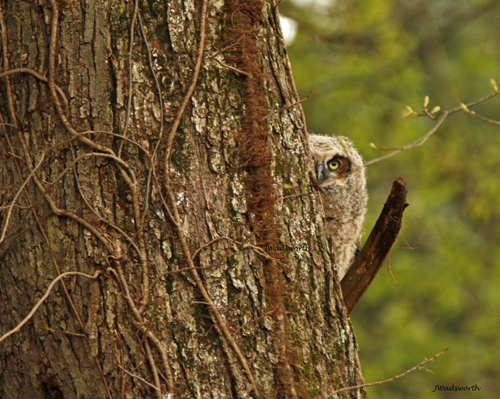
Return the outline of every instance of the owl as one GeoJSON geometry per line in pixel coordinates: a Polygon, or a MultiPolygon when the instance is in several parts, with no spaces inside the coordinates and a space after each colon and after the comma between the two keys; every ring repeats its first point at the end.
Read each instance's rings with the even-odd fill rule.
{"type": "Polygon", "coordinates": [[[350,140],[341,136],[335,136],[331,137],[319,135],[309,135],[309,144],[311,153],[314,158],[316,177],[322,189],[322,195],[329,244],[335,258],[335,262],[340,280],[344,277],[360,247],[360,242],[363,232],[363,223],[366,210],[368,196],[366,186],[365,169],[361,155],[357,151],[350,140]]]}

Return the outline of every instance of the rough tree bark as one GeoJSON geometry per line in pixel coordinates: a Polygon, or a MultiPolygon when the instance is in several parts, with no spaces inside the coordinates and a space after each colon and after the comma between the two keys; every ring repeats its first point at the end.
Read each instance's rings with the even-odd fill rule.
{"type": "MultiPolygon", "coordinates": [[[[294,87],[274,1],[191,1],[1,0],[0,151],[0,336],[0,398],[272,398],[327,398],[335,389],[362,384],[354,333],[342,300],[340,287],[326,242],[320,199],[307,183],[312,177],[304,121],[294,87]],[[4,337],[26,317],[58,276],[71,270],[86,274],[63,276],[31,318],[17,332],[4,337]]],[[[341,398],[366,397],[363,389],[338,393],[341,398]]]]}

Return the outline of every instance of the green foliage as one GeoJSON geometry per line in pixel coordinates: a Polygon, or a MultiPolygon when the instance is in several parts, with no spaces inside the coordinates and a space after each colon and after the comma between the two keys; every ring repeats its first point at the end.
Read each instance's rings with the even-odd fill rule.
{"type": "MultiPolygon", "coordinates": [[[[448,347],[449,351],[426,368],[433,373],[420,370],[394,382],[367,388],[370,398],[448,398],[466,395],[455,392],[432,392],[436,385],[479,386],[482,391],[468,394],[483,398],[496,398],[500,388],[499,375],[500,333],[500,126],[485,123],[461,112],[449,117],[435,134],[421,147],[404,152],[368,167],[370,202],[365,228],[369,232],[380,212],[394,179],[400,176],[408,181],[409,194],[400,239],[391,254],[391,267],[398,284],[393,281],[387,267],[383,268],[352,315],[360,348],[360,357],[367,382],[382,380],[399,374],[448,347]]],[[[302,99],[313,89],[311,99],[303,103],[309,129],[317,133],[341,133],[351,137],[367,161],[386,154],[369,148],[370,141],[381,147],[399,147],[420,138],[434,126],[434,121],[422,118],[402,118],[401,113],[408,105],[419,112],[426,95],[430,97],[429,110],[437,105],[446,110],[478,99],[494,91],[488,81],[492,77],[499,81],[500,61],[500,4],[495,0],[473,0],[466,2],[443,0],[411,2],[400,0],[342,0],[314,3],[283,1],[280,6],[281,13],[299,22],[298,34],[289,51],[296,83],[302,99]]],[[[497,97],[474,108],[478,115],[500,121],[499,101],[497,97]]]]}

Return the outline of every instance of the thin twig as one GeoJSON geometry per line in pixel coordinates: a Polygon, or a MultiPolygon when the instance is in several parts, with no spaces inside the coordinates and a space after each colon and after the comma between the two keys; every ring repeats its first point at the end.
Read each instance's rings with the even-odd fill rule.
{"type": "Polygon", "coordinates": [[[293,103],[293,104],[283,106],[278,110],[273,111],[261,119],[262,122],[271,116],[277,113],[280,113],[288,109],[292,108],[305,101],[309,100],[310,97],[313,91],[311,90],[306,98],[303,99],[293,103]]]}
{"type": "MultiPolygon", "coordinates": [[[[431,115],[424,107],[424,112],[420,114],[414,113],[415,116],[427,116],[434,120],[438,120],[438,123],[427,133],[424,136],[405,146],[393,148],[388,148],[374,147],[375,149],[385,151],[394,151],[387,155],[377,158],[365,163],[364,166],[366,167],[375,163],[389,158],[399,153],[399,152],[415,148],[423,145],[431,135],[433,135],[441,125],[444,120],[451,114],[464,111],[463,105],[452,109],[447,110],[435,115],[431,115]]],[[[481,98],[471,103],[465,104],[465,108],[471,108],[492,98],[500,94],[500,92],[495,92],[481,98]]],[[[490,120],[478,116],[474,114],[473,116],[493,124],[500,124],[500,122],[490,120]]]]}
{"type": "Polygon", "coordinates": [[[36,167],[32,169],[30,174],[25,180],[22,184],[20,188],[15,195],[9,206],[4,226],[2,233],[0,237],[0,243],[4,241],[7,228],[9,224],[11,215],[14,205],[17,201],[18,198],[25,187],[29,181],[35,174],[36,170],[39,168],[42,163],[44,158],[44,154],[42,154],[42,156],[39,162],[36,166],[36,167]]]}
{"type": "MultiPolygon", "coordinates": [[[[0,18],[1,36],[2,44],[3,60],[4,68],[7,72],[9,68],[9,63],[8,54],[9,54],[7,38],[7,29],[5,23],[4,15],[3,10],[0,4],[0,18]]],[[[12,121],[16,128],[18,127],[17,118],[15,112],[14,101],[12,93],[12,89],[10,79],[6,74],[6,87],[8,107],[11,115],[12,121]]]]}
{"type": "Polygon", "coordinates": [[[222,66],[236,73],[245,75],[246,76],[250,78],[252,78],[252,75],[247,72],[237,68],[231,66],[226,64],[222,61],[217,58],[214,59],[222,66]]]}
{"type": "MultiPolygon", "coordinates": [[[[117,258],[111,255],[108,255],[108,258],[114,258],[117,266],[117,271],[111,267],[107,267],[107,271],[112,273],[116,278],[121,285],[123,294],[126,301],[133,313],[137,322],[141,324],[144,322],[140,313],[139,313],[130,293],[123,271],[121,264],[117,258]]],[[[110,261],[107,259],[108,263],[110,261]]]]}
{"type": "Polygon", "coordinates": [[[477,115],[476,112],[472,111],[470,111],[468,107],[464,104],[462,104],[461,107],[463,111],[471,116],[471,117],[476,118],[488,123],[496,125],[500,125],[500,122],[498,121],[493,120],[477,115]]]}
{"type": "MultiPolygon", "coordinates": [[[[114,258],[117,266],[117,271],[111,267],[107,267],[107,271],[115,275],[122,288],[122,291],[126,300],[136,319],[134,323],[138,329],[142,331],[155,345],[159,351],[167,376],[167,384],[169,392],[174,392],[175,386],[174,387],[173,376],[169,364],[168,356],[164,347],[160,340],[149,330],[145,327],[143,318],[133,300],[130,293],[127,282],[125,278],[121,264],[118,258],[111,255],[107,256],[110,258],[114,258]]],[[[109,260],[106,260],[109,264],[109,260]]]]}
{"type": "MultiPolygon", "coordinates": [[[[468,108],[471,108],[484,102],[500,94],[500,92],[494,92],[479,99],[475,101],[465,104],[468,108]]],[[[464,110],[461,108],[463,107],[459,106],[448,111],[449,114],[459,112],[464,110]]]]}
{"type": "Polygon", "coordinates": [[[151,189],[151,181],[152,175],[157,180],[155,175],[157,154],[159,146],[162,141],[164,126],[164,107],[161,87],[157,75],[155,71],[151,48],[147,39],[140,12],[138,15],[140,31],[147,49],[148,59],[151,72],[152,73],[158,95],[160,112],[160,125],[158,139],[151,158],[151,166],[148,175],[146,191],[144,211],[143,214],[143,219],[141,222],[141,227],[144,223],[144,218],[148,211],[149,207],[149,200],[151,189]]]}
{"type": "Polygon", "coordinates": [[[70,335],[77,336],[85,338],[87,338],[88,337],[84,334],[67,331],[60,330],[56,330],[51,328],[45,327],[45,329],[53,333],[58,333],[70,335]]]}
{"type": "MultiPolygon", "coordinates": [[[[80,180],[76,170],[74,167],[74,176],[79,193],[85,204],[90,211],[103,223],[107,225],[115,230],[119,233],[129,242],[130,246],[133,246],[138,255],[141,252],[137,245],[132,238],[127,235],[120,227],[108,220],[99,214],[92,206],[89,202],[85,195],[81,186],[80,180]]],[[[74,148],[72,147],[73,153],[72,151],[73,157],[73,164],[75,164],[77,160],[74,148]]]]}
{"type": "Polygon", "coordinates": [[[156,386],[150,383],[143,378],[135,374],[133,374],[128,371],[123,367],[120,365],[117,366],[124,371],[127,374],[133,378],[137,379],[141,381],[157,391],[159,390],[156,386]]]}
{"type": "Polygon", "coordinates": [[[234,47],[239,44],[239,43],[243,38],[243,36],[240,36],[239,38],[229,45],[224,47],[215,53],[207,57],[207,59],[211,59],[216,57],[218,55],[234,47]]]}
{"type": "Polygon", "coordinates": [[[327,398],[328,399],[333,397],[337,393],[350,390],[357,389],[370,386],[378,385],[390,382],[403,377],[431,362],[432,362],[438,357],[445,353],[449,348],[446,348],[444,351],[440,352],[435,355],[430,359],[424,361],[403,373],[389,379],[372,383],[363,384],[351,387],[344,388],[333,391],[327,398]]]}
{"type": "Polygon", "coordinates": [[[365,167],[380,161],[391,157],[402,151],[412,149],[423,145],[431,135],[435,133],[441,125],[451,112],[452,111],[444,111],[441,115],[441,117],[436,124],[427,134],[411,143],[405,146],[397,148],[394,148],[394,152],[382,157],[374,159],[364,164],[365,167]]]}
{"type": "Polygon", "coordinates": [[[158,350],[159,350],[161,359],[166,373],[167,374],[166,379],[168,389],[170,393],[174,393],[175,387],[173,377],[173,375],[170,368],[168,356],[163,344],[156,336],[151,330],[146,330],[146,335],[155,345],[158,350]]]}
{"type": "Polygon", "coordinates": [[[72,140],[78,138],[78,136],[89,134],[105,134],[120,138],[123,140],[128,142],[132,144],[141,150],[145,155],[151,161],[149,153],[147,149],[146,149],[142,146],[136,141],[121,134],[116,133],[108,131],[96,130],[89,130],[91,131],[87,131],[80,133],[79,132],[77,137],[75,136],[69,140],[72,140]]]}
{"type": "MultiPolygon", "coordinates": [[[[226,240],[234,242],[232,243],[236,242],[236,241],[228,237],[222,236],[214,239],[203,245],[195,251],[191,258],[193,261],[199,253],[204,249],[209,246],[213,243],[222,240],[226,240]]],[[[189,268],[185,270],[189,270],[191,268],[189,268]]]]}
{"type": "Polygon", "coordinates": [[[497,126],[500,125],[500,121],[497,121],[485,118],[485,117],[480,116],[475,113],[470,113],[470,115],[474,118],[480,119],[481,120],[490,124],[497,125],[497,126]]]}

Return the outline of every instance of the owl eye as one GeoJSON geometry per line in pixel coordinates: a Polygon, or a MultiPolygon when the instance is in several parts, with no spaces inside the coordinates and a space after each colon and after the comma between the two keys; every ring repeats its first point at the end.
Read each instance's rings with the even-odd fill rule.
{"type": "Polygon", "coordinates": [[[341,166],[340,160],[334,159],[328,162],[328,166],[331,171],[335,171],[339,169],[341,166]]]}

